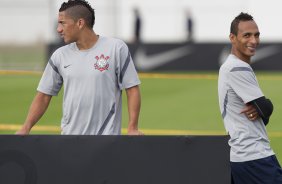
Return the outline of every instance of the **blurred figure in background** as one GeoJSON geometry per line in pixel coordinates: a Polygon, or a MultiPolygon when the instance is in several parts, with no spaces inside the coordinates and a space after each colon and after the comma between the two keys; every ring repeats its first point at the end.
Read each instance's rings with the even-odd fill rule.
{"type": "Polygon", "coordinates": [[[142,22],[140,12],[138,8],[134,8],[134,42],[136,43],[140,43],[141,41],[141,37],[140,39],[141,35],[142,27],[142,22]]]}
{"type": "Polygon", "coordinates": [[[189,42],[193,42],[194,40],[194,22],[191,11],[192,10],[188,9],[186,11],[186,25],[187,37],[187,41],[189,42]]]}

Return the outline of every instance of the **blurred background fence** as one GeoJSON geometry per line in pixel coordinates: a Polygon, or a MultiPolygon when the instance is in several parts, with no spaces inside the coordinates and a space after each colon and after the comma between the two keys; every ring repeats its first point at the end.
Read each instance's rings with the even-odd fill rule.
{"type": "MultiPolygon", "coordinates": [[[[180,44],[188,42],[192,40],[194,44],[203,43],[227,43],[230,23],[233,18],[242,11],[251,13],[255,18],[260,28],[262,43],[282,43],[282,37],[280,33],[282,29],[279,18],[282,17],[282,13],[280,9],[282,2],[278,0],[263,1],[247,0],[230,1],[218,0],[211,1],[203,0],[196,1],[188,0],[145,0],[141,1],[137,0],[89,0],[90,4],[94,7],[96,14],[96,22],[94,28],[95,32],[101,35],[117,37],[125,41],[130,44],[134,44],[136,40],[134,33],[136,16],[135,10],[138,10],[141,22],[139,43],[154,44],[165,43],[180,44]],[[192,20],[188,31],[187,24],[188,19],[192,20]],[[187,35],[191,34],[192,38],[187,35]]],[[[0,0],[0,20],[1,24],[0,39],[0,69],[42,70],[49,56],[48,49],[48,45],[59,43],[60,39],[56,32],[58,10],[63,0],[0,0]]]]}
{"type": "MultiPolygon", "coordinates": [[[[242,11],[247,12],[252,14],[260,27],[261,35],[263,41],[270,41],[281,42],[282,38],[281,34],[282,24],[279,23],[282,16],[280,9],[282,2],[278,0],[261,1],[251,0],[226,1],[222,0],[212,0],[214,1],[200,0],[196,1],[190,0],[145,0],[141,1],[137,0],[88,0],[96,12],[96,23],[94,28],[97,33],[105,35],[117,37],[129,42],[133,41],[134,37],[134,23],[136,14],[133,12],[138,9],[142,20],[141,31],[141,39],[145,42],[183,42],[187,37],[187,18],[189,17],[193,20],[194,40],[197,42],[224,42],[228,40],[228,36],[230,23],[233,18],[242,11]]],[[[0,45],[6,44],[10,45],[44,43],[52,42],[58,38],[55,32],[58,10],[63,0],[0,0],[0,20],[1,24],[0,45]]]]}

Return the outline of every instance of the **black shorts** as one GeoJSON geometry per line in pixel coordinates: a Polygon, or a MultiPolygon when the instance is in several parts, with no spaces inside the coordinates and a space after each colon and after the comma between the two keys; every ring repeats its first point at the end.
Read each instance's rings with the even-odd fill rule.
{"type": "Polygon", "coordinates": [[[232,184],[282,184],[282,170],[277,159],[275,155],[261,159],[244,162],[230,162],[231,166],[232,182],[232,184]]]}

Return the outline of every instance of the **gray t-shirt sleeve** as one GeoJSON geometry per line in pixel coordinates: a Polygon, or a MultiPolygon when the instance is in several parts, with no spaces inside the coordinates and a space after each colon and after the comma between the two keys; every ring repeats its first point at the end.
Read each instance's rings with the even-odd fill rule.
{"type": "Polygon", "coordinates": [[[121,90],[129,88],[140,84],[141,83],[139,79],[138,75],[133,62],[131,55],[127,46],[123,41],[117,55],[119,56],[118,61],[117,73],[118,81],[118,85],[121,90]]]}
{"type": "Polygon", "coordinates": [[[63,79],[59,72],[58,67],[57,67],[55,62],[54,61],[54,56],[52,56],[50,60],[48,62],[42,76],[38,86],[37,90],[45,94],[51,95],[53,96],[57,96],[61,88],[63,83],[63,79]]]}
{"type": "Polygon", "coordinates": [[[238,96],[243,100],[245,104],[260,97],[264,96],[264,95],[260,88],[254,73],[252,69],[247,67],[241,67],[239,68],[233,68],[230,72],[229,79],[229,83],[238,96]]]}

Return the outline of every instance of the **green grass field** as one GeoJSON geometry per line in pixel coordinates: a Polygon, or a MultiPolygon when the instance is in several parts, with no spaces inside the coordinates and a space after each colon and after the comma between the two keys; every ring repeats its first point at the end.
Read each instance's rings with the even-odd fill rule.
{"type": "MultiPolygon", "coordinates": [[[[140,74],[141,81],[142,103],[139,126],[144,133],[148,135],[221,135],[225,134],[222,120],[219,111],[217,93],[217,73],[208,73],[200,72],[198,73],[166,74],[140,74]]],[[[30,104],[36,92],[36,88],[41,75],[32,73],[6,73],[0,71],[0,134],[13,134],[24,121],[30,104]]],[[[282,118],[282,72],[280,73],[259,73],[257,74],[260,85],[266,96],[270,98],[274,104],[275,109],[270,121],[270,123],[267,127],[272,147],[276,153],[281,164],[282,162],[282,126],[281,122],[282,118]]],[[[35,134],[60,134],[59,128],[62,111],[62,92],[58,97],[54,97],[47,112],[31,133],[35,134]]],[[[127,119],[126,98],[123,98],[123,133],[125,133],[127,119]]]]}
{"type": "Polygon", "coordinates": [[[29,70],[40,70],[44,68],[46,59],[45,52],[45,45],[41,44],[36,44],[38,45],[24,46],[16,46],[0,45],[0,69],[3,70],[8,69],[29,70]]]}

